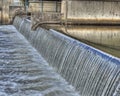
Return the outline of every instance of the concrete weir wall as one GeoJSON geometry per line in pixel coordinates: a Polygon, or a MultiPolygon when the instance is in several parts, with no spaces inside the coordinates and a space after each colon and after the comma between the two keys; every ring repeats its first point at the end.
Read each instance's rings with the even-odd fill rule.
{"type": "Polygon", "coordinates": [[[66,81],[73,85],[79,93],[80,95],[81,96],[120,96],[120,59],[111,56],[85,44],[69,37],[55,31],[51,29],[52,30],[46,30],[42,28],[38,28],[36,31],[32,32],[30,29],[30,21],[17,17],[16,17],[14,21],[14,25],[28,40],[38,51],[49,64],[50,65],[63,77],[67,80],[66,81]]]}
{"type": "Polygon", "coordinates": [[[90,23],[96,23],[100,24],[98,23],[113,24],[120,24],[120,1],[118,0],[67,0],[67,3],[66,0],[62,0],[62,4],[60,5],[62,5],[61,12],[65,14],[64,17],[65,15],[64,19],[65,18],[67,14],[67,19],[71,21],[75,21],[81,23],[85,23],[83,24],[87,23],[89,24],[90,23]],[[67,13],[66,11],[67,9],[67,13]],[[67,6],[69,7],[66,7],[67,6]]]}

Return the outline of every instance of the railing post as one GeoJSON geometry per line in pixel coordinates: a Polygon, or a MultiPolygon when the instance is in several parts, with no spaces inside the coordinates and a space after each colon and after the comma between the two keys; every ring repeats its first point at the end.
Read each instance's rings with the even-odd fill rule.
{"type": "Polygon", "coordinates": [[[66,8],[65,19],[65,24],[67,27],[67,23],[68,15],[68,0],[66,0],[66,8]]]}
{"type": "Polygon", "coordinates": [[[57,0],[56,1],[56,13],[58,11],[57,0]]]}
{"type": "Polygon", "coordinates": [[[25,5],[26,17],[27,19],[27,0],[25,0],[25,5]]]}

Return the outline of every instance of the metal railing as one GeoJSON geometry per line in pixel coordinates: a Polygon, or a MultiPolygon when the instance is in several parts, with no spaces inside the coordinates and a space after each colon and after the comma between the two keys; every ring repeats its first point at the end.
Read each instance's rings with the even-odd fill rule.
{"type": "Polygon", "coordinates": [[[50,23],[48,22],[54,22],[52,23],[56,22],[60,22],[61,20],[62,14],[57,12],[45,12],[41,13],[36,13],[31,15],[32,20],[36,22],[44,22],[42,23],[46,22],[50,23]]]}

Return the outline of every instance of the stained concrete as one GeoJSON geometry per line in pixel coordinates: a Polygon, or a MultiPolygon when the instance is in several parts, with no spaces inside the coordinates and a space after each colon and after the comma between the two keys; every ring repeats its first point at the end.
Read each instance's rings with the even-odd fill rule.
{"type": "MultiPolygon", "coordinates": [[[[80,23],[85,24],[83,23],[92,24],[96,24],[94,23],[101,24],[99,23],[106,24],[120,24],[119,21],[120,23],[120,1],[108,1],[110,2],[103,0],[68,0],[67,4],[65,0],[63,0],[62,3],[62,5],[61,12],[65,14],[63,15],[66,16],[66,9],[67,11],[67,17],[68,21],[74,22],[76,23],[80,23]],[[67,6],[69,7],[66,7],[67,6]]],[[[65,17],[64,18],[65,20],[65,17]]]]}

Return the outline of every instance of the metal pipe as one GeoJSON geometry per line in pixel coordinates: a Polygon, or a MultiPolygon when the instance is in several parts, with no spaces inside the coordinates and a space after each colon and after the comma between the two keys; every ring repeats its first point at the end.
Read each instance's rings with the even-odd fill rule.
{"type": "Polygon", "coordinates": [[[26,17],[27,15],[27,0],[25,0],[25,5],[26,17]]]}
{"type": "Polygon", "coordinates": [[[2,4],[1,15],[1,24],[3,24],[3,0],[2,0],[2,4]]]}
{"type": "Polygon", "coordinates": [[[58,11],[57,0],[56,1],[56,13],[58,11]]]}
{"type": "Polygon", "coordinates": [[[66,6],[65,4],[66,8],[65,19],[65,24],[67,28],[67,24],[68,12],[68,0],[66,0],[66,6]]]}
{"type": "Polygon", "coordinates": [[[41,13],[43,13],[43,0],[41,0],[41,13]]]}

